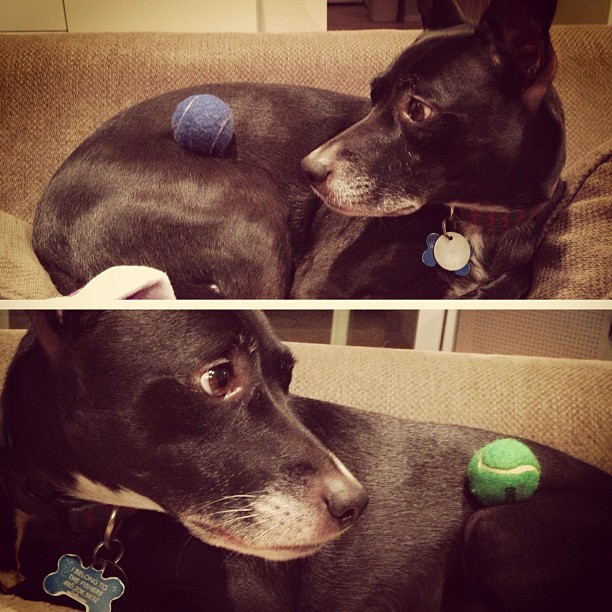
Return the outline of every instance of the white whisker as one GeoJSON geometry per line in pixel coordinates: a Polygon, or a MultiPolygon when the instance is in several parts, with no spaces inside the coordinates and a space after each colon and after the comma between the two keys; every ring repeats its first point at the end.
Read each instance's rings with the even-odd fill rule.
{"type": "Polygon", "coordinates": [[[258,514],[257,513],[249,515],[235,517],[222,522],[221,524],[225,527],[241,523],[247,519],[254,518],[258,516],[258,514]]]}
{"type": "Polygon", "coordinates": [[[202,506],[202,510],[206,509],[213,505],[222,503],[233,500],[240,499],[257,499],[265,491],[256,491],[252,493],[248,494],[239,494],[226,496],[218,498],[214,500],[208,502],[202,506]]]}
{"type": "Polygon", "coordinates": [[[216,511],[210,514],[211,517],[216,515],[233,513],[237,513],[252,512],[252,510],[249,506],[244,508],[238,508],[216,511]]]}

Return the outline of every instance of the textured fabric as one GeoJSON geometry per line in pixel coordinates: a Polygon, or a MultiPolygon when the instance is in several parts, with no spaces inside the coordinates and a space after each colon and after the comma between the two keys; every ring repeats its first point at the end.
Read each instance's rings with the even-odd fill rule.
{"type": "Polygon", "coordinates": [[[419,351],[291,343],[291,347],[297,359],[292,386],[293,393],[411,419],[456,424],[491,430],[507,436],[523,436],[559,449],[612,473],[612,363],[604,361],[448,353],[431,353],[419,351]]]}
{"type": "Polygon", "coordinates": [[[0,595],[0,611],[5,612],[74,612],[74,609],[62,606],[58,606],[42,602],[27,601],[14,596],[4,595],[0,595]]]}
{"type": "Polygon", "coordinates": [[[603,143],[612,139],[612,88],[610,84],[612,77],[612,28],[608,26],[560,26],[552,29],[552,41],[556,51],[558,60],[558,68],[555,83],[565,110],[568,157],[567,162],[568,167],[572,166],[583,156],[603,143]]]}
{"type": "Polygon", "coordinates": [[[0,299],[43,299],[57,296],[58,293],[48,275],[39,262],[31,247],[31,233],[32,229],[30,224],[12,215],[0,210],[0,299]]]}
{"type": "Polygon", "coordinates": [[[551,219],[538,253],[535,258],[533,289],[529,297],[533,299],[571,299],[579,295],[586,299],[591,298],[610,299],[612,295],[612,243],[609,238],[612,234],[612,141],[585,159],[585,163],[579,164],[567,171],[567,190],[563,201],[558,208],[560,212],[557,218],[551,219]]]}

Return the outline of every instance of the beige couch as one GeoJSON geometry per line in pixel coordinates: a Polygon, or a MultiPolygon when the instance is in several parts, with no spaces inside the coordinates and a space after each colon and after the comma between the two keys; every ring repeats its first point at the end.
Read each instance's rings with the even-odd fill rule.
{"type": "MultiPolygon", "coordinates": [[[[283,34],[69,34],[0,36],[0,299],[44,298],[56,293],[48,277],[40,267],[30,247],[31,223],[39,194],[57,167],[81,140],[106,119],[127,106],[168,90],[204,82],[227,81],[283,82],[327,88],[360,95],[368,94],[369,80],[418,35],[417,31],[374,31],[283,34]]],[[[563,204],[574,204],[554,219],[535,261],[535,281],[530,298],[608,298],[612,292],[610,258],[612,162],[610,158],[612,131],[612,28],[607,26],[557,26],[552,35],[559,59],[557,86],[566,107],[568,136],[568,163],[565,175],[569,183],[563,204]]]]}
{"type": "MultiPolygon", "coordinates": [[[[298,360],[291,389],[295,393],[422,421],[433,421],[485,428],[506,435],[523,436],[550,445],[612,473],[612,362],[584,360],[419,352],[410,350],[367,348],[306,344],[290,344],[298,360]]],[[[23,332],[0,330],[0,385],[3,380],[5,368],[23,332]]],[[[0,596],[0,610],[41,612],[30,604],[0,596]]]]}

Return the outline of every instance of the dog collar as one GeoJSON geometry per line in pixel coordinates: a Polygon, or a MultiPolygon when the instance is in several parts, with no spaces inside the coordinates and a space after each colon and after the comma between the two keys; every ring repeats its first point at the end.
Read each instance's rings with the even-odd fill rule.
{"type": "MultiPolygon", "coordinates": [[[[55,523],[65,530],[69,530],[76,533],[84,533],[105,526],[108,522],[114,506],[80,500],[59,493],[50,482],[40,475],[34,473],[21,466],[12,453],[6,446],[0,445],[0,488],[13,507],[17,508],[28,514],[36,516],[44,520],[55,523]]],[[[126,518],[137,512],[135,508],[120,508],[120,519],[126,518]]]]}
{"type": "Polygon", "coordinates": [[[556,202],[554,198],[532,206],[509,211],[485,210],[474,208],[463,207],[459,204],[455,203],[446,205],[454,209],[454,216],[462,221],[475,225],[487,230],[494,231],[505,230],[515,228],[531,220],[546,210],[549,206],[552,207],[556,202]]]}

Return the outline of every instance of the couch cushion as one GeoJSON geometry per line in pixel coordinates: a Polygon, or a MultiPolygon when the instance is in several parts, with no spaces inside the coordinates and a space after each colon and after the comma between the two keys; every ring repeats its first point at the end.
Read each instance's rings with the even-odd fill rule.
{"type": "Polygon", "coordinates": [[[74,608],[67,608],[63,606],[55,605],[49,603],[32,601],[27,601],[12,595],[0,595],[0,610],[3,612],[74,612],[74,608]]]}
{"type": "Polygon", "coordinates": [[[609,84],[612,73],[612,27],[607,26],[587,25],[581,26],[570,25],[552,27],[551,38],[558,57],[558,66],[555,85],[562,101],[565,112],[567,139],[567,157],[568,165],[573,165],[597,146],[612,138],[612,88],[609,84]]]}
{"type": "Polygon", "coordinates": [[[411,419],[455,424],[491,430],[504,435],[526,437],[561,450],[612,473],[612,430],[610,426],[610,397],[612,393],[612,362],[606,361],[414,351],[401,349],[355,347],[289,343],[297,359],[291,389],[293,393],[411,419]]]}
{"type": "Polygon", "coordinates": [[[31,246],[31,228],[30,224],[6,212],[0,211],[0,299],[43,299],[57,296],[58,293],[48,275],[39,262],[31,246]]]}
{"type": "Polygon", "coordinates": [[[529,297],[533,299],[608,299],[612,297],[612,243],[610,239],[612,232],[612,141],[592,153],[565,173],[567,189],[556,216],[551,218],[545,228],[542,242],[534,260],[534,279],[529,297]]]}

